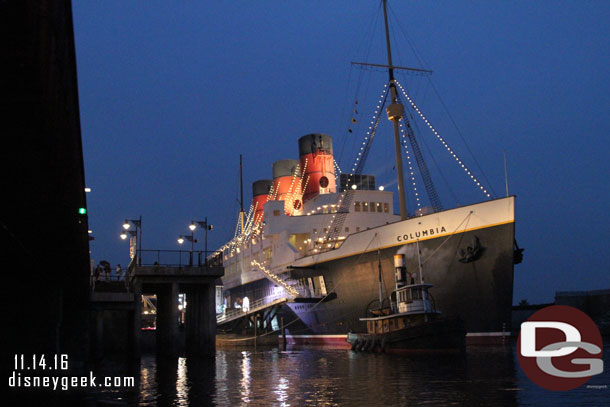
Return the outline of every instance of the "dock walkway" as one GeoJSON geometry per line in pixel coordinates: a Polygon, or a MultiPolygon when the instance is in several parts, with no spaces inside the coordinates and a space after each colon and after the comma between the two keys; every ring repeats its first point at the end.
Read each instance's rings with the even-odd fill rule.
{"type": "Polygon", "coordinates": [[[255,314],[261,311],[284,303],[289,301],[287,297],[269,296],[260,299],[251,303],[249,307],[233,309],[225,312],[217,316],[217,325],[221,325],[253,314],[255,314]]]}

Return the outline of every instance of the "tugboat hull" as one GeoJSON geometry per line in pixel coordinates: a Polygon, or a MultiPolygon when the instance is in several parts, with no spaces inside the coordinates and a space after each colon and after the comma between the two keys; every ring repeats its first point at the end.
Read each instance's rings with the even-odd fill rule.
{"type": "Polygon", "coordinates": [[[442,318],[391,332],[378,334],[360,333],[348,333],[346,340],[355,351],[383,352],[404,351],[437,350],[460,350],[464,348],[466,331],[461,320],[457,318],[442,318]]]}

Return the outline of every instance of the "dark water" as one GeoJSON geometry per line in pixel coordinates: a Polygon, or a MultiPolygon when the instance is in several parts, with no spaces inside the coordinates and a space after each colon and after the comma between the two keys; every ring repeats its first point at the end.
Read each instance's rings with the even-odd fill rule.
{"type": "Polygon", "coordinates": [[[610,406],[610,340],[604,344],[604,373],[594,377],[581,387],[567,392],[554,392],[541,389],[530,381],[520,369],[516,360],[514,344],[502,347],[470,347],[462,354],[432,354],[398,355],[358,353],[343,349],[313,348],[294,348],[283,351],[277,348],[218,349],[214,359],[142,357],[140,363],[129,366],[113,363],[93,367],[96,375],[121,375],[136,377],[135,389],[116,388],[78,394],[17,392],[13,401],[20,405],[148,406],[420,406],[610,406]]]}
{"type": "Polygon", "coordinates": [[[516,361],[515,346],[470,348],[463,354],[433,354],[397,355],[356,353],[346,349],[295,348],[284,351],[271,348],[218,349],[215,359],[189,359],[185,358],[159,359],[153,356],[145,356],[141,361],[139,391],[99,394],[99,399],[132,405],[151,406],[186,406],[190,405],[245,406],[255,405],[268,406],[411,406],[419,405],[434,406],[541,406],[599,406],[610,405],[610,343],[606,342],[604,347],[605,373],[592,378],[585,386],[568,392],[552,392],[537,387],[521,371],[516,361]],[[604,387],[593,388],[586,385],[604,387]]]}

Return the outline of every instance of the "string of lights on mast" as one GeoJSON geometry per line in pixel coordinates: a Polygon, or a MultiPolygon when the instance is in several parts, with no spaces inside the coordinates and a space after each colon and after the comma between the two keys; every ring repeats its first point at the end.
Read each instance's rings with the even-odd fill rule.
{"type": "Polygon", "coordinates": [[[449,145],[445,140],[438,132],[423,113],[414,102],[407,93],[401,84],[397,81],[395,81],[402,93],[414,109],[450,154],[457,162],[465,172],[471,179],[488,198],[492,197],[487,190],[480,182],[471,172],[468,168],[449,145]]]}

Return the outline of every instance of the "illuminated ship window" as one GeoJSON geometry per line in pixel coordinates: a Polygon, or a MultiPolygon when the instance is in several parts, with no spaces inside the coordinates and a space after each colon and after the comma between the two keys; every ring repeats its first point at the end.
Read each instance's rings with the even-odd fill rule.
{"type": "Polygon", "coordinates": [[[274,210],[273,212],[273,216],[280,216],[280,210],[274,210]]]}
{"type": "Polygon", "coordinates": [[[363,202],[362,207],[362,211],[364,212],[368,212],[368,202],[363,202]]]}
{"type": "Polygon", "coordinates": [[[388,203],[384,203],[383,205],[384,211],[384,213],[388,213],[389,211],[389,205],[388,203]]]}
{"type": "Polygon", "coordinates": [[[382,212],[382,207],[381,203],[378,202],[376,205],[377,207],[377,212],[382,212]]]}
{"type": "Polygon", "coordinates": [[[355,212],[360,212],[361,210],[360,202],[355,202],[354,204],[355,212]]]}

